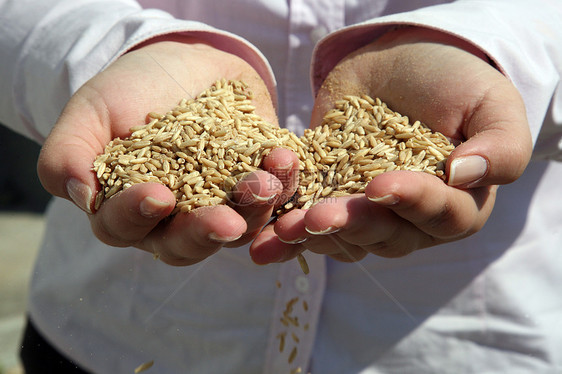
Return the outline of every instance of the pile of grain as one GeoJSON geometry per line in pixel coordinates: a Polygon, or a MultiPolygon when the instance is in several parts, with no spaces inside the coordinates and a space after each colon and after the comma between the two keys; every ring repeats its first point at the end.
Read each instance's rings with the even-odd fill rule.
{"type": "Polygon", "coordinates": [[[408,118],[389,109],[385,103],[367,96],[347,96],[337,102],[335,108],[325,115],[322,125],[306,131],[301,138],[286,129],[279,129],[261,119],[255,112],[250,91],[243,82],[220,80],[193,100],[184,100],[175,108],[164,115],[149,113],[151,120],[148,124],[132,128],[132,134],[125,139],[116,138],[107,145],[104,153],[95,158],[94,169],[102,188],[96,197],[96,210],[104,200],[137,183],[158,182],[168,186],[175,195],[177,203],[174,213],[191,211],[197,207],[232,203],[231,191],[235,184],[250,172],[257,170],[265,156],[275,147],[283,147],[293,150],[300,159],[299,185],[294,197],[276,212],[281,215],[294,208],[308,208],[321,199],[363,192],[367,183],[383,172],[394,170],[414,170],[426,172],[444,178],[444,162],[454,147],[442,134],[434,132],[418,121],[411,124],[408,118]]]}
{"type": "Polygon", "coordinates": [[[335,197],[364,192],[366,185],[376,176],[384,172],[395,170],[422,171],[444,179],[445,162],[454,147],[443,134],[432,131],[418,120],[411,124],[409,118],[389,109],[382,101],[365,95],[361,97],[347,96],[335,103],[335,107],[324,116],[322,124],[314,129],[305,130],[304,136],[300,138],[300,147],[296,150],[300,159],[299,187],[292,199],[280,210],[285,212],[294,208],[308,208],[322,198],[335,197]]]}

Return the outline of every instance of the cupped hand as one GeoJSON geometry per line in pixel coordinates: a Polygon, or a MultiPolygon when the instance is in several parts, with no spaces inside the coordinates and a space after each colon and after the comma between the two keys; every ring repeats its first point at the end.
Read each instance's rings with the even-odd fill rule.
{"type": "Polygon", "coordinates": [[[404,28],[392,32],[346,57],[328,75],[317,95],[312,120],[312,127],[319,125],[323,115],[344,95],[367,95],[381,98],[392,109],[412,119],[420,120],[436,131],[440,131],[458,144],[448,159],[446,167],[447,183],[434,176],[420,172],[396,171],[380,174],[367,185],[365,193],[341,198],[328,198],[306,211],[296,210],[284,216],[258,236],[250,249],[255,263],[283,262],[306,250],[328,255],[340,261],[358,261],[370,253],[386,257],[400,257],[422,248],[462,239],[480,230],[489,217],[494,205],[497,185],[513,182],[522,174],[530,158],[532,145],[524,104],[518,92],[508,79],[491,65],[484,54],[469,44],[436,31],[420,28],[404,28]]]}
{"type": "Polygon", "coordinates": [[[152,183],[134,185],[103,203],[99,210],[94,212],[94,196],[100,188],[92,169],[94,159],[112,138],[129,136],[131,127],[144,124],[148,112],[166,113],[183,98],[193,98],[217,80],[224,78],[245,81],[253,92],[256,113],[272,124],[277,124],[274,106],[268,88],[254,69],[240,58],[212,47],[199,40],[180,37],[173,40],[166,36],[166,40],[156,39],[124,55],[81,87],[70,100],[43,146],[38,163],[38,174],[43,185],[51,194],[71,200],[89,215],[93,232],[104,243],[114,246],[134,246],[158,255],[164,262],[174,265],[188,265],[202,260],[225,246],[236,246],[250,241],[270,218],[273,206],[279,203],[282,196],[290,196],[295,186],[286,177],[298,164],[298,159],[292,152],[282,149],[274,151],[263,162],[264,171],[252,174],[238,184],[236,188],[246,199],[237,206],[231,207],[225,205],[195,209],[194,213],[170,216],[175,204],[175,198],[171,191],[163,185],[152,183]]]}

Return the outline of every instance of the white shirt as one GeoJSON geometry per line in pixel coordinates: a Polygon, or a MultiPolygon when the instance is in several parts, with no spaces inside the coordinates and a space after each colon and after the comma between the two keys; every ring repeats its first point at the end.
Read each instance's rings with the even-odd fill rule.
{"type": "Polygon", "coordinates": [[[102,1],[0,1],[0,122],[40,142],[45,138],[68,98],[87,80],[133,46],[156,35],[174,32],[205,32],[205,37],[225,39],[231,50],[249,61],[266,80],[277,81],[280,123],[300,134],[307,126],[314,88],[339,58],[397,24],[414,24],[437,28],[470,41],[487,53],[523,94],[535,145],[534,159],[518,182],[500,188],[494,212],[483,230],[462,241],[419,251],[398,260],[369,256],[358,264],[343,264],[307,252],[310,274],[304,277],[296,262],[259,267],[250,261],[247,247],[222,250],[200,264],[180,268],[170,267],[133,248],[110,248],[93,237],[87,217],[67,201],[56,199],[49,208],[46,235],[32,281],[30,313],[38,328],[56,347],[87,370],[97,373],[130,373],[140,364],[154,359],[153,373],[289,373],[297,368],[314,373],[562,373],[562,165],[553,159],[562,159],[562,26],[562,6],[557,1],[368,1],[266,0],[142,1],[143,5],[161,7],[176,16],[157,10],[142,10],[134,0],[102,1]],[[286,327],[281,321],[288,301],[298,297],[291,314],[299,319],[299,326],[286,327]],[[285,334],[284,352],[279,352],[280,334],[285,334]],[[293,347],[298,347],[294,361],[287,363],[293,347]]]}

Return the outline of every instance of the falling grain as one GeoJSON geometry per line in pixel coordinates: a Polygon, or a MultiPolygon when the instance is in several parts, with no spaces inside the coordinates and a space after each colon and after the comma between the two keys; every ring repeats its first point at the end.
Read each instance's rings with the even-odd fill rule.
{"type": "Polygon", "coordinates": [[[136,369],[135,367],[134,373],[137,374],[145,371],[149,369],[153,366],[154,362],[155,361],[150,361],[139,365],[136,369]]]}
{"type": "Polygon", "coordinates": [[[291,364],[293,364],[292,363],[296,357],[298,352],[296,345],[291,351],[291,352],[288,358],[288,363],[291,364]]]}
{"type": "Polygon", "coordinates": [[[307,262],[305,258],[302,254],[298,254],[297,257],[298,262],[302,270],[305,275],[309,274],[309,267],[307,262]]]}

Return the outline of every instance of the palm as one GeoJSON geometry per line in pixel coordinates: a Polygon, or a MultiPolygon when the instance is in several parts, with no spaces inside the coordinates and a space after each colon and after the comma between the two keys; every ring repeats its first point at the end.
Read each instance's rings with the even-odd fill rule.
{"type": "MultiPolygon", "coordinates": [[[[98,187],[92,168],[93,161],[111,139],[128,135],[131,127],[145,123],[147,113],[154,111],[164,113],[170,110],[183,98],[193,98],[220,78],[244,80],[255,95],[256,112],[272,123],[276,123],[275,111],[267,88],[256,72],[243,60],[207,45],[169,42],[159,42],[144,47],[125,55],[84,85],[71,99],[46,142],[41,155],[38,168],[41,180],[47,189],[55,195],[72,198],[82,209],[91,212],[93,205],[93,195],[98,187]]],[[[135,246],[160,255],[163,260],[171,264],[184,265],[197,262],[210,255],[224,245],[238,245],[251,240],[270,217],[273,206],[258,201],[254,206],[240,207],[235,210],[225,206],[202,208],[200,214],[179,215],[170,220],[162,221],[173,209],[175,202],[173,193],[162,184],[146,183],[127,189],[114,198],[107,200],[96,213],[89,216],[95,234],[105,243],[116,246],[135,246]]],[[[296,157],[291,152],[276,152],[278,162],[294,161],[296,157]]],[[[282,190],[269,191],[266,187],[260,193],[281,194],[282,190]]],[[[281,183],[270,188],[291,188],[281,183]]],[[[269,160],[269,166],[274,169],[276,160],[269,160]]]]}
{"type": "MultiPolygon", "coordinates": [[[[305,212],[295,212],[281,218],[275,226],[265,231],[253,244],[252,253],[257,262],[265,262],[275,258],[285,260],[306,249],[345,261],[357,260],[369,253],[392,257],[404,255],[414,250],[463,238],[479,230],[489,217],[495,201],[496,184],[512,181],[522,172],[530,157],[530,137],[523,104],[517,91],[506,78],[482,59],[457,47],[442,44],[442,34],[420,29],[405,29],[391,33],[348,56],[333,69],[318,92],[312,119],[312,126],[319,125],[323,115],[344,95],[367,95],[381,98],[393,109],[413,119],[418,119],[461,144],[451,155],[448,162],[449,184],[460,185],[463,189],[448,186],[438,179],[425,174],[400,171],[385,173],[376,177],[367,187],[365,194],[346,198],[332,199],[305,212]],[[459,172],[452,181],[451,160],[481,154],[488,164],[486,174],[473,181],[471,174],[463,178],[459,172]],[[323,233],[330,228],[340,229],[331,235],[323,233]],[[304,240],[301,244],[286,244],[304,240]]],[[[471,48],[467,43],[460,43],[462,47],[471,48]]]]}
{"type": "Polygon", "coordinates": [[[258,112],[272,123],[276,123],[275,112],[267,89],[255,71],[241,60],[233,56],[202,44],[191,45],[189,50],[184,52],[180,48],[175,59],[166,58],[166,54],[175,49],[179,43],[159,43],[125,54],[106,70],[87,83],[83,89],[83,95],[93,103],[101,106],[95,108],[106,137],[102,144],[105,144],[114,137],[128,135],[130,127],[144,123],[146,115],[150,111],[164,113],[171,109],[183,98],[193,98],[217,80],[222,78],[242,80],[249,84],[256,93],[255,104],[258,112]],[[108,113],[107,118],[102,111],[108,113]]]}

